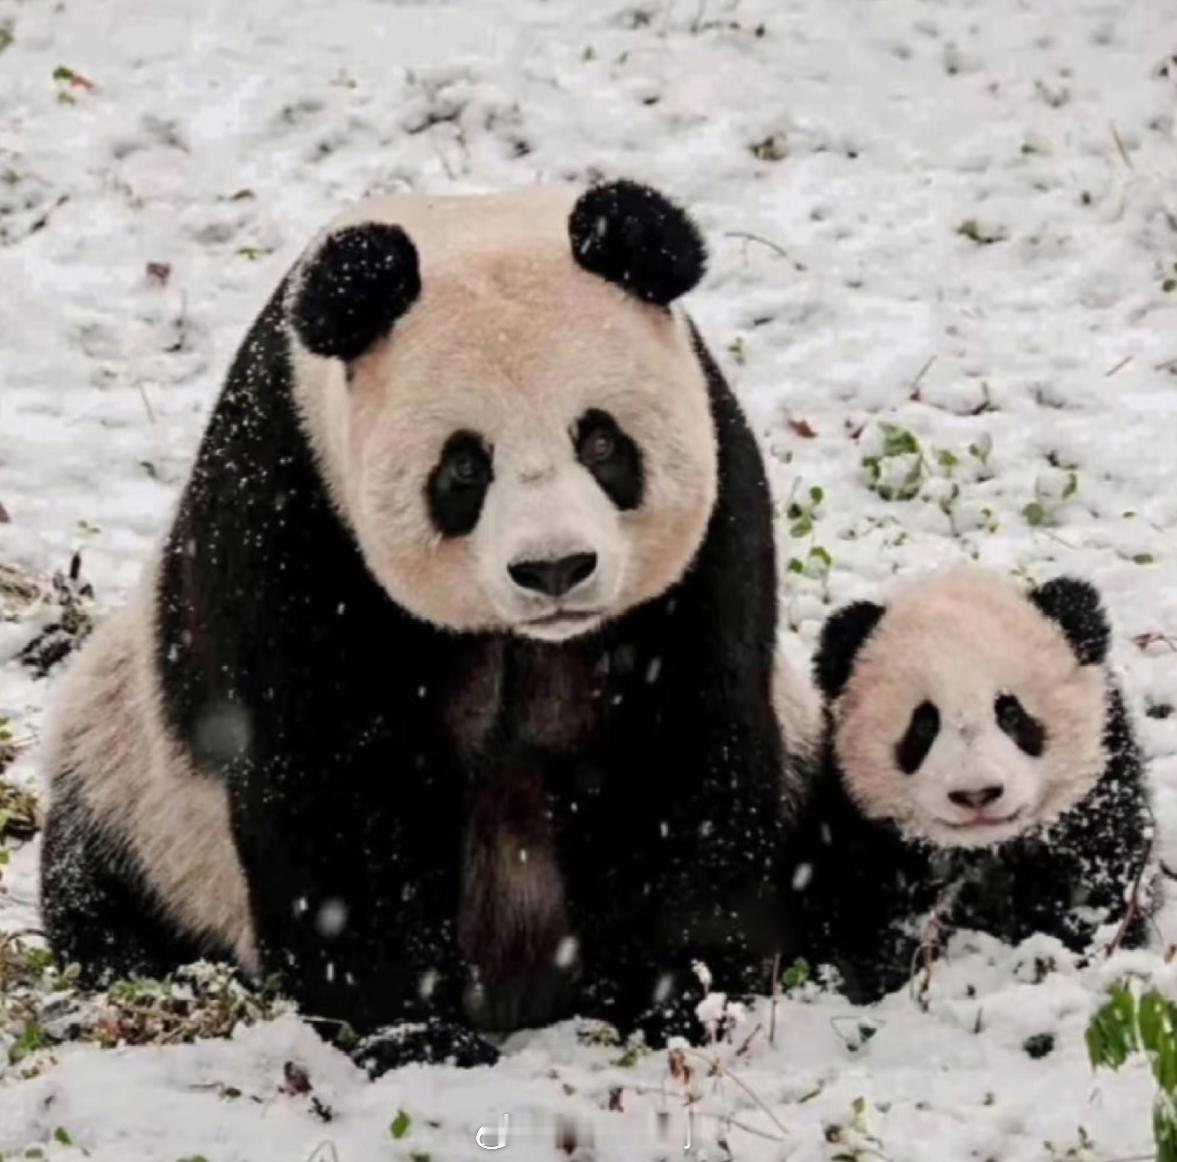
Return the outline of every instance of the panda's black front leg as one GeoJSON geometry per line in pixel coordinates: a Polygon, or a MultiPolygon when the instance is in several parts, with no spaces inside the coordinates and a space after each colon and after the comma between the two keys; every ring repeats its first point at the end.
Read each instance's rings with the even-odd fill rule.
{"type": "Polygon", "coordinates": [[[300,798],[291,791],[306,781],[260,777],[256,768],[235,778],[232,800],[235,835],[249,885],[263,975],[278,975],[284,988],[327,1039],[349,1044],[348,1031],[360,1039],[354,1056],[373,1076],[408,1062],[443,1062],[472,1065],[496,1060],[495,1049],[469,1031],[461,1006],[466,974],[455,940],[458,837],[439,824],[455,814],[436,811],[427,787],[420,796],[406,795],[397,811],[372,793],[372,784],[359,780],[368,797],[337,787],[334,797],[300,798]]]}
{"type": "Polygon", "coordinates": [[[600,930],[599,938],[586,937],[584,1012],[610,1020],[624,1031],[642,1031],[648,1044],[660,1047],[670,1035],[700,1042],[705,1031],[694,1010],[711,987],[733,999],[770,991],[770,964],[780,936],[776,888],[781,828],[778,760],[770,744],[762,746],[756,731],[744,732],[725,719],[721,745],[710,745],[700,731],[681,730],[682,743],[617,780],[625,789],[601,811],[604,831],[588,885],[582,880],[573,911],[600,930]],[[603,851],[617,851],[616,863],[601,875],[603,851]],[[706,966],[702,980],[695,965],[706,966]]]}
{"type": "MultiPolygon", "coordinates": [[[[608,1020],[624,1035],[638,1033],[650,1048],[662,1048],[670,1037],[681,1037],[696,1045],[704,1043],[710,1033],[696,1011],[711,990],[725,993],[733,1002],[770,990],[769,959],[742,944],[732,947],[688,931],[674,934],[658,932],[659,918],[650,915],[639,927],[650,934],[646,937],[623,936],[588,961],[582,1014],[608,1020]]],[[[705,914],[708,906],[699,901],[696,916],[705,914]]],[[[667,884],[663,898],[672,898],[675,889],[667,884]]]]}

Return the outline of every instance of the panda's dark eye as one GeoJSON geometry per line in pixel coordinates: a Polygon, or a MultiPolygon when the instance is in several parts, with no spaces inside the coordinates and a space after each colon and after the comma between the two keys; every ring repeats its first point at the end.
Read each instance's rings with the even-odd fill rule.
{"type": "Polygon", "coordinates": [[[580,418],[572,435],[578,460],[594,477],[601,488],[619,509],[626,510],[635,508],[640,504],[644,488],[644,479],[641,455],[636,444],[618,425],[610,414],[598,409],[591,409],[580,418]]]}
{"type": "Polygon", "coordinates": [[[1032,757],[1040,757],[1045,747],[1045,730],[1041,723],[1027,712],[1016,696],[1006,693],[998,696],[994,704],[995,719],[1000,729],[1011,738],[1022,751],[1032,757]]]}
{"type": "Polygon", "coordinates": [[[472,432],[460,431],[451,436],[443,448],[440,459],[430,475],[426,490],[430,515],[435,525],[444,536],[458,536],[470,533],[477,523],[487,490],[493,478],[491,457],[480,438],[472,432]]]}
{"type": "Polygon", "coordinates": [[[931,748],[940,730],[940,716],[937,708],[933,703],[926,701],[915,707],[906,732],[896,747],[896,760],[901,770],[907,774],[914,774],[920,767],[931,748]]]}
{"type": "Polygon", "coordinates": [[[482,482],[487,474],[487,466],[485,456],[470,450],[464,449],[455,456],[447,466],[455,483],[465,486],[473,486],[482,482]]]}
{"type": "Polygon", "coordinates": [[[600,427],[594,429],[582,439],[579,451],[580,458],[586,466],[600,465],[612,458],[616,450],[616,442],[612,433],[606,428],[600,427]]]}

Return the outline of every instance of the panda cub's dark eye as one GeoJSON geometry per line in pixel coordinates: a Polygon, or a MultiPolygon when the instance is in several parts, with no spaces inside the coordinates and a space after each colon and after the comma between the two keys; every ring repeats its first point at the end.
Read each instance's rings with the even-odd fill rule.
{"type": "Polygon", "coordinates": [[[429,477],[426,490],[429,511],[434,524],[444,536],[450,537],[468,534],[477,524],[488,487],[494,478],[490,454],[479,437],[471,432],[461,431],[454,434],[447,440],[438,462],[429,477]]]}
{"type": "Polygon", "coordinates": [[[634,509],[640,504],[644,489],[644,478],[641,454],[636,444],[620,427],[610,413],[597,409],[590,409],[579,420],[572,434],[578,460],[593,476],[601,488],[620,510],[634,509]]]}
{"type": "Polygon", "coordinates": [[[926,701],[918,705],[913,712],[906,732],[896,747],[896,760],[901,770],[906,774],[914,774],[923,762],[931,748],[940,730],[940,717],[938,709],[933,703],[926,701]]]}
{"type": "Polygon", "coordinates": [[[469,450],[463,450],[454,457],[449,466],[454,482],[466,486],[476,485],[482,481],[486,473],[485,457],[469,450]]]}
{"type": "Polygon", "coordinates": [[[999,727],[1023,752],[1032,757],[1039,757],[1043,752],[1045,744],[1045,730],[1041,723],[1027,712],[1016,696],[1006,693],[998,696],[994,704],[995,719],[999,727]]]}

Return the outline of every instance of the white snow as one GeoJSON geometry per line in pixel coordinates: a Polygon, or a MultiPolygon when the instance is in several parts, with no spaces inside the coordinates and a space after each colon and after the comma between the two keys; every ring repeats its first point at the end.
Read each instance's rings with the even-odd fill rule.
{"type": "MultiPolygon", "coordinates": [[[[712,272],[690,305],[761,434],[779,500],[786,653],[802,665],[830,603],[877,595],[893,575],[971,558],[1034,579],[1069,569],[1100,584],[1115,618],[1115,654],[1151,765],[1164,855],[1177,856],[1177,615],[1177,288],[1177,65],[1177,15],[1170,0],[608,0],[424,0],[1,2],[0,183],[0,505],[0,562],[46,577],[79,549],[101,613],[121,603],[169,515],[225,368],[247,325],[299,249],[331,213],[370,190],[474,191],[600,173],[651,180],[694,209],[712,241],[712,272]],[[913,434],[920,444],[864,468],[862,458],[888,450],[883,421],[913,434]],[[881,485],[915,498],[885,502],[881,485]]],[[[56,1050],[33,1078],[0,1066],[0,1154],[108,1162],[473,1160],[509,1116],[508,1159],[644,1159],[681,1154],[715,1160],[883,1158],[901,1162],[1100,1162],[1149,1154],[1151,1084],[1142,1067],[1092,1076],[1081,1032],[1101,987],[1130,966],[1151,973],[1175,996],[1174,971],[1153,951],[1082,969],[1040,941],[1018,951],[959,934],[921,1006],[902,992],[867,1014],[810,986],[778,1004],[771,1046],[767,1000],[720,1050],[723,1072],[692,1056],[690,1082],[669,1076],[665,1052],[623,1066],[621,1049],[578,1043],[573,1023],[516,1037],[494,1070],[404,1069],[374,1084],[294,1017],[242,1031],[233,1041],[119,1050],[56,1050]],[[304,1066],[332,1122],[312,1112],[309,1096],[279,1093],[287,1060],[304,1066]],[[1050,1031],[1056,1049],[1032,1061],[1022,1043],[1050,1031]],[[1040,984],[1026,967],[1048,953],[1059,967],[1040,984]],[[399,1140],[389,1130],[402,1109],[411,1120],[399,1140]]],[[[8,778],[33,785],[48,683],[11,660],[45,620],[41,610],[0,622],[0,709],[21,749],[8,778]]],[[[1,871],[0,929],[36,927],[35,843],[1,871]]],[[[1172,907],[1158,919],[1157,948],[1177,939],[1172,907]]]]}

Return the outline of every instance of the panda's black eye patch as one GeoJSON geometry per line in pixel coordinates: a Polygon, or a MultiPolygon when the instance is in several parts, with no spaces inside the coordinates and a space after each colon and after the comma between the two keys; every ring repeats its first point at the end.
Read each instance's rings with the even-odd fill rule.
{"type": "Polygon", "coordinates": [[[609,413],[598,409],[590,409],[578,421],[572,436],[578,460],[594,477],[601,488],[620,510],[632,510],[640,504],[644,488],[644,479],[641,454],[636,444],[619,426],[609,413]]]}
{"type": "Polygon", "coordinates": [[[454,537],[470,533],[477,524],[487,490],[493,479],[491,456],[478,435],[467,431],[459,431],[450,436],[442,450],[441,457],[429,477],[426,490],[430,516],[438,530],[445,536],[454,537]]]}
{"type": "Polygon", "coordinates": [[[1000,729],[1011,738],[1024,753],[1032,757],[1040,757],[1044,751],[1045,741],[1045,730],[1041,723],[1027,712],[1016,696],[1007,693],[997,696],[994,705],[995,719],[1000,729]]]}
{"type": "Polygon", "coordinates": [[[896,760],[901,770],[908,775],[914,774],[923,762],[931,748],[940,730],[940,716],[937,708],[932,702],[924,701],[914,709],[906,732],[896,747],[896,760]]]}

